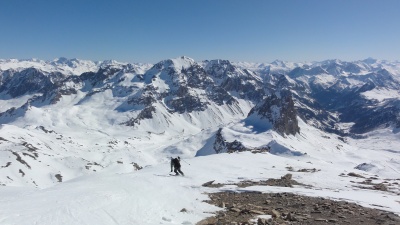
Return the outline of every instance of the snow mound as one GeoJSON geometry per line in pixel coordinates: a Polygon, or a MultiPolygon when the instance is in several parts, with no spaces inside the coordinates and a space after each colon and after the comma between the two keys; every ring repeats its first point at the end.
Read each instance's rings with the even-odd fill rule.
{"type": "Polygon", "coordinates": [[[281,144],[274,140],[275,141],[271,141],[267,146],[269,146],[270,150],[270,153],[275,155],[279,155],[296,156],[300,156],[304,155],[304,154],[298,151],[294,151],[287,147],[281,144]]]}

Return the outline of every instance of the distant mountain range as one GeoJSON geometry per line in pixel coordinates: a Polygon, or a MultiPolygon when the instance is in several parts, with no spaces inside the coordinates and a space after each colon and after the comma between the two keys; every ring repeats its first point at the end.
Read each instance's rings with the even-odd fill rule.
{"type": "MultiPolygon", "coordinates": [[[[174,59],[164,60],[155,64],[134,64],[111,61],[94,62],[85,60],[60,58],[52,61],[33,60],[0,60],[0,154],[1,158],[0,183],[5,184],[23,185],[27,182],[42,186],[57,182],[61,176],[74,177],[83,174],[116,166],[134,165],[141,160],[145,164],[158,162],[168,154],[181,154],[194,155],[203,145],[203,141],[211,137],[216,140],[215,153],[225,152],[234,146],[241,150],[249,148],[241,144],[239,134],[236,142],[224,142],[222,129],[230,124],[241,123],[255,133],[272,131],[282,136],[299,135],[302,131],[299,121],[325,132],[343,137],[362,138],[366,132],[389,127],[395,131],[400,128],[400,62],[369,59],[351,62],[336,60],[307,63],[296,63],[280,61],[269,63],[234,63],[227,60],[209,60],[198,62],[185,56],[174,59]],[[189,143],[193,135],[200,137],[187,153],[181,146],[184,142],[189,143]],[[45,172],[43,176],[28,173],[34,166],[45,172]],[[162,151],[163,155],[154,156],[162,151]]],[[[265,148],[266,144],[256,147],[265,148]]]]}
{"type": "MultiPolygon", "coordinates": [[[[322,129],[344,135],[364,133],[383,126],[399,126],[399,103],[400,63],[376,60],[370,58],[362,61],[348,62],[333,60],[311,63],[295,63],[276,61],[269,64],[233,63],[226,60],[214,60],[197,62],[187,57],[161,61],[155,65],[147,64],[129,64],[112,61],[95,62],[84,60],[60,58],[52,61],[33,60],[0,60],[0,90],[2,101],[29,95],[33,96],[25,102],[35,106],[41,106],[55,104],[64,96],[74,95],[81,91],[88,98],[97,93],[112,90],[114,96],[125,99],[115,110],[137,112],[138,116],[131,118],[125,124],[132,126],[147,118],[164,110],[169,114],[178,113],[204,112],[215,107],[228,107],[231,115],[235,110],[243,115],[244,111],[238,100],[244,101],[252,107],[267,100],[272,96],[278,97],[274,93],[289,90],[291,99],[293,98],[298,116],[308,123],[322,129]],[[354,124],[347,129],[336,125],[342,122],[354,124]]],[[[0,119],[3,124],[18,118],[11,116],[10,111],[21,110],[17,107],[2,107],[0,119]]]]}

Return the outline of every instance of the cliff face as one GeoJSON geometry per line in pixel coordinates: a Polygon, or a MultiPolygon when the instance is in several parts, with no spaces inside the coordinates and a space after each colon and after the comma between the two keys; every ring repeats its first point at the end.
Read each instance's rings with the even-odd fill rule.
{"type": "Polygon", "coordinates": [[[227,142],[224,137],[222,133],[222,128],[221,128],[216,132],[215,136],[215,140],[213,145],[213,149],[214,149],[216,153],[224,153],[229,152],[227,153],[243,151],[248,150],[240,141],[236,140],[235,140],[231,142],[227,142]]]}
{"type": "Polygon", "coordinates": [[[292,97],[291,92],[287,90],[282,90],[282,91],[274,93],[264,99],[261,103],[257,105],[249,112],[248,116],[245,121],[247,125],[253,126],[253,128],[259,131],[264,131],[272,128],[279,133],[283,135],[294,135],[300,132],[297,119],[297,114],[292,97]]]}

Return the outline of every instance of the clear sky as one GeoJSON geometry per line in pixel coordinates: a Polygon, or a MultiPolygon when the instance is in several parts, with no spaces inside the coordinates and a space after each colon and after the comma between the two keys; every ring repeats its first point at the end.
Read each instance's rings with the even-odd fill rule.
{"type": "Polygon", "coordinates": [[[97,60],[113,59],[126,62],[149,62],[154,63],[160,60],[185,55],[198,61],[206,59],[225,59],[236,61],[270,62],[276,59],[292,61],[308,61],[330,59],[355,60],[371,57],[381,59],[400,60],[400,0],[278,0],[274,1],[258,0],[146,0],[139,1],[129,0],[0,0],[0,59],[17,58],[21,59],[36,58],[47,60],[61,57],[97,60]]]}

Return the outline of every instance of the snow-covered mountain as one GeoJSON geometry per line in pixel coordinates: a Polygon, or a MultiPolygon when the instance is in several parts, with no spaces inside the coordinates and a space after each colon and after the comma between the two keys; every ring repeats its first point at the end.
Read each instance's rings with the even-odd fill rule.
{"type": "MultiPolygon", "coordinates": [[[[206,156],[200,164],[206,164],[206,158],[216,154],[250,151],[263,152],[295,164],[297,158],[320,165],[328,162],[343,167],[342,173],[364,163],[371,165],[364,172],[388,178],[398,177],[400,169],[399,161],[400,99],[400,63],[373,59],[351,62],[336,60],[306,63],[295,63],[280,61],[269,63],[234,63],[227,60],[208,60],[200,62],[183,56],[178,58],[164,60],[155,64],[135,64],[112,61],[95,62],[84,60],[60,58],[52,61],[33,60],[0,60],[0,185],[26,187],[45,188],[101,173],[128,173],[142,169],[156,168],[168,162],[171,156],[180,156],[188,160],[196,156],[206,156]]],[[[331,169],[329,175],[337,173],[331,169]]]]}
{"type": "MultiPolygon", "coordinates": [[[[245,126],[250,127],[256,132],[276,131],[282,135],[295,135],[301,133],[298,120],[327,132],[347,136],[359,136],[367,132],[382,128],[398,129],[400,125],[399,83],[400,77],[399,71],[400,63],[368,59],[363,61],[349,62],[334,60],[312,63],[294,63],[275,61],[270,64],[232,63],[226,60],[210,60],[196,63],[192,58],[183,57],[165,60],[153,65],[120,63],[114,61],[94,62],[82,60],[61,58],[47,62],[40,60],[0,60],[0,119],[3,129],[17,134],[2,133],[2,158],[13,157],[12,161],[4,160],[3,164],[11,163],[3,173],[15,175],[2,177],[2,184],[26,182],[28,173],[18,166],[22,163],[30,171],[36,171],[27,163],[23,163],[24,154],[34,161],[41,170],[54,172],[48,162],[38,162],[37,157],[47,157],[54,162],[54,155],[46,152],[62,147],[68,153],[60,158],[73,156],[78,158],[77,168],[88,168],[87,164],[112,164],[129,154],[129,163],[150,164],[159,162],[156,156],[160,151],[169,154],[183,154],[174,144],[182,144],[182,138],[213,132],[232,123],[244,122],[245,126]],[[95,154],[110,152],[118,148],[116,159],[105,161],[79,156],[81,151],[102,151],[95,154]],[[143,144],[145,139],[149,142],[139,154],[131,151],[139,140],[143,144]],[[169,140],[168,144],[159,145],[154,142],[162,138],[169,140]],[[122,134],[122,137],[114,137],[113,133],[122,134]],[[139,155],[146,155],[146,160],[140,159],[139,155]],[[25,141],[12,141],[16,137],[25,141]],[[121,157],[120,149],[125,149],[121,157]],[[106,151],[100,146],[106,146],[106,151]]],[[[189,156],[193,156],[197,147],[185,152],[189,156]]],[[[44,184],[50,184],[57,180],[50,178],[44,184]]],[[[43,184],[33,181],[38,187],[43,184]]],[[[83,170],[79,174],[90,172],[83,170]]],[[[46,172],[43,176],[51,177],[46,172]]]]}

